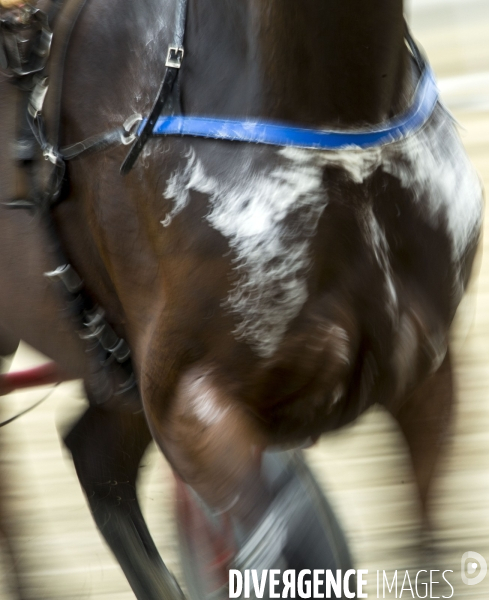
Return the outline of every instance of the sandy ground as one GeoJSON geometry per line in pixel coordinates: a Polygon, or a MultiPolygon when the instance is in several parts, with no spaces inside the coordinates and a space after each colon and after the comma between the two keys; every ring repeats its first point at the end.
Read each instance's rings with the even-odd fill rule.
{"type": "MultiPolygon", "coordinates": [[[[78,383],[68,383],[59,387],[41,407],[1,431],[0,480],[7,483],[1,492],[10,516],[17,553],[16,564],[29,597],[57,599],[128,600],[134,598],[125,580],[94,527],[69,458],[61,448],[58,430],[62,432],[84,406],[78,383]]],[[[489,307],[489,237],[486,232],[479,275],[460,310],[453,336],[459,401],[453,434],[432,495],[438,569],[454,569],[450,579],[455,589],[455,598],[485,599],[489,598],[489,576],[477,586],[465,586],[460,579],[460,562],[463,552],[477,551],[489,561],[489,307]]],[[[308,453],[309,460],[334,505],[348,535],[357,568],[367,568],[370,572],[428,568],[414,551],[419,530],[419,515],[412,475],[402,439],[386,414],[374,409],[348,430],[329,436],[308,453]]],[[[489,2],[477,0],[419,0],[412,3],[408,14],[415,34],[426,49],[438,77],[446,101],[463,127],[461,133],[472,159],[489,190],[489,2]]],[[[141,500],[155,538],[169,567],[179,574],[172,508],[172,478],[165,463],[153,449],[147,456],[142,472],[141,500]]],[[[13,394],[2,399],[0,414],[4,418],[19,411],[40,397],[41,390],[13,394]]],[[[13,368],[22,368],[44,360],[24,346],[14,359],[13,368]]],[[[12,566],[4,561],[0,598],[8,599],[12,566]]],[[[370,597],[376,597],[375,578],[370,577],[370,597]]]]}

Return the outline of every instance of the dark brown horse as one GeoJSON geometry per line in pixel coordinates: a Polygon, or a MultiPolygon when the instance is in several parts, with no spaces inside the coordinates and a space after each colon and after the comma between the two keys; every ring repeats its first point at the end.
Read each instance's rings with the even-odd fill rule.
{"type": "MultiPolygon", "coordinates": [[[[469,277],[480,228],[482,205],[480,186],[462,148],[450,116],[438,105],[424,127],[401,141],[365,150],[320,151],[188,138],[150,139],[130,175],[118,174],[126,149],[119,147],[69,163],[69,194],[53,211],[64,249],[112,324],[131,346],[144,413],[108,411],[92,405],[66,439],[95,517],[139,598],[174,597],[135,500],[134,487],[139,461],[152,435],[178,475],[214,509],[227,512],[249,533],[258,526],[271,500],[260,471],[260,454],[267,447],[301,445],[350,422],[376,402],[384,406],[396,417],[409,445],[423,506],[451,415],[452,377],[448,347],[448,331],[469,277]]],[[[406,44],[402,0],[301,0],[189,0],[184,61],[177,86],[184,114],[279,121],[310,128],[364,129],[382,123],[409,108],[419,74],[406,44]]],[[[73,143],[121,124],[134,113],[148,114],[163,76],[166,49],[172,40],[176,4],[173,0],[115,1],[90,0],[80,15],[69,44],[64,70],[61,122],[62,144],[73,143]]],[[[85,377],[89,394],[94,388],[94,368],[84,357],[84,346],[74,332],[58,292],[42,276],[56,266],[41,217],[5,210],[0,213],[0,326],[51,356],[68,373],[85,377]]],[[[13,193],[3,184],[2,197],[13,193]]]]}

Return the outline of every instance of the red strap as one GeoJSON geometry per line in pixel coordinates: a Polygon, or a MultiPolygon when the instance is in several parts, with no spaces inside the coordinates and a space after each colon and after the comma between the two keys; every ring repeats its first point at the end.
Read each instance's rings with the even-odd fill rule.
{"type": "Polygon", "coordinates": [[[0,396],[5,395],[15,390],[20,389],[46,385],[71,379],[61,371],[56,363],[50,362],[34,368],[3,374],[0,375],[0,396]]]}

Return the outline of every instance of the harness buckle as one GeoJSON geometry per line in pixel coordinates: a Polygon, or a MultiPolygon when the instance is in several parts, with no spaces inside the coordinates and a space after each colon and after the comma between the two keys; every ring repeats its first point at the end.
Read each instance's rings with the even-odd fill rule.
{"type": "Polygon", "coordinates": [[[28,111],[32,118],[36,119],[39,114],[42,110],[44,100],[48,90],[48,77],[43,77],[38,80],[34,88],[31,93],[28,106],[28,111]]]}
{"type": "Polygon", "coordinates": [[[127,119],[123,124],[123,133],[121,137],[122,144],[127,145],[131,144],[137,137],[138,133],[139,124],[143,121],[142,115],[138,114],[134,114],[127,119]]]}
{"type": "Polygon", "coordinates": [[[60,161],[60,157],[52,145],[49,145],[44,149],[43,153],[43,157],[54,165],[59,165],[60,161]]]}
{"type": "Polygon", "coordinates": [[[184,48],[176,46],[171,46],[168,48],[168,52],[166,61],[165,66],[175,68],[180,69],[182,62],[184,54],[184,48]]]}

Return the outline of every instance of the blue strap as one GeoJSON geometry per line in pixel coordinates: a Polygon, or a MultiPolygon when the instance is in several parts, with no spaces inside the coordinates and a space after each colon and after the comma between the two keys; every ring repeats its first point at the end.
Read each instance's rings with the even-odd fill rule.
{"type": "MultiPolygon", "coordinates": [[[[153,135],[162,136],[173,135],[190,136],[223,140],[246,142],[313,149],[336,150],[350,148],[367,148],[396,142],[415,132],[424,125],[432,113],[438,101],[438,88],[431,68],[425,63],[415,94],[413,104],[404,114],[389,121],[381,126],[359,131],[333,131],[308,129],[268,122],[185,116],[165,116],[159,117],[153,130],[153,135]]],[[[143,120],[138,132],[143,130],[146,120],[143,120]]]]}

